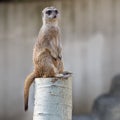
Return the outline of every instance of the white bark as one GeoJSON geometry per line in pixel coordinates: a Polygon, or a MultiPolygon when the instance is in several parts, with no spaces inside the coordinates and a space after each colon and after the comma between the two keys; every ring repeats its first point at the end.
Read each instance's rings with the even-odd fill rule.
{"type": "Polygon", "coordinates": [[[60,79],[55,82],[50,82],[54,79],[52,78],[36,78],[35,81],[35,96],[34,109],[33,120],[72,120],[72,78],[70,77],[66,80],[67,79],[63,80],[60,79]]]}

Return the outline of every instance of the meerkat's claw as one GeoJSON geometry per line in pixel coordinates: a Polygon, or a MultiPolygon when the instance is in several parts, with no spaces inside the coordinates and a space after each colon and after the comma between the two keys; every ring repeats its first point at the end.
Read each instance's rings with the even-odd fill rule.
{"type": "Polygon", "coordinates": [[[66,75],[64,75],[63,79],[67,79],[72,75],[70,74],[66,75]]]}
{"type": "Polygon", "coordinates": [[[71,72],[65,71],[61,74],[58,74],[55,76],[56,78],[65,79],[69,78],[72,74],[71,72]]]}
{"type": "Polygon", "coordinates": [[[65,71],[61,74],[66,75],[71,75],[72,73],[68,71],[65,71]]]}
{"type": "Polygon", "coordinates": [[[73,74],[71,72],[65,71],[61,74],[65,75],[63,77],[63,79],[67,79],[73,74]]]}

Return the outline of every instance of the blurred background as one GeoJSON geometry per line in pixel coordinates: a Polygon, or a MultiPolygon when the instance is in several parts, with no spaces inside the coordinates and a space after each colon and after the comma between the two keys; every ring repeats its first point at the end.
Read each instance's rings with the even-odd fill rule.
{"type": "Polygon", "coordinates": [[[55,6],[60,10],[61,14],[61,19],[60,23],[63,48],[63,57],[64,61],[65,69],[73,72],[73,115],[89,114],[94,101],[98,96],[102,94],[107,92],[110,88],[111,80],[114,76],[120,72],[120,0],[55,0],[46,0],[36,1],[36,2],[32,0],[28,1],[22,0],[10,0],[6,1],[1,0],[0,5],[0,119],[11,120],[32,120],[33,107],[34,95],[34,86],[31,87],[30,97],[29,102],[29,111],[25,113],[23,103],[23,90],[24,80],[29,73],[33,70],[32,57],[33,46],[37,37],[40,28],[42,24],[41,17],[41,13],[42,9],[48,6],[55,6]]]}

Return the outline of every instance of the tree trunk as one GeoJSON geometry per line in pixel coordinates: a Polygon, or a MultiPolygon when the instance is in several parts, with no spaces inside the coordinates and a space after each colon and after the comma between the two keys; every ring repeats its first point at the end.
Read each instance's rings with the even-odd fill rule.
{"type": "Polygon", "coordinates": [[[70,76],[68,79],[64,79],[64,80],[59,79],[56,81],[54,81],[54,78],[36,78],[35,81],[35,96],[34,109],[33,120],[72,120],[72,79],[70,76]]]}

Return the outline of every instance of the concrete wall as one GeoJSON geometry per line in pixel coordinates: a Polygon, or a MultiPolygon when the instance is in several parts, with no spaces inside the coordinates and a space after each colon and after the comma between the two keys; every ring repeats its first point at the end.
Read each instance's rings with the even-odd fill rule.
{"type": "Polygon", "coordinates": [[[28,113],[24,113],[23,108],[23,86],[25,77],[31,72],[33,68],[32,61],[32,51],[33,45],[35,41],[40,28],[42,24],[41,19],[41,11],[44,7],[53,5],[57,7],[61,12],[61,24],[60,22],[62,36],[63,50],[65,69],[73,72],[73,113],[76,114],[89,113],[92,104],[94,99],[99,95],[108,91],[111,82],[111,78],[115,75],[119,73],[120,69],[120,30],[120,0],[74,0],[74,2],[69,0],[63,1],[58,1],[30,3],[6,3],[8,4],[1,3],[0,6],[0,116],[3,120],[3,116],[7,119],[12,120],[17,118],[17,120],[32,119],[33,93],[33,91],[30,95],[30,107],[28,113]]]}

